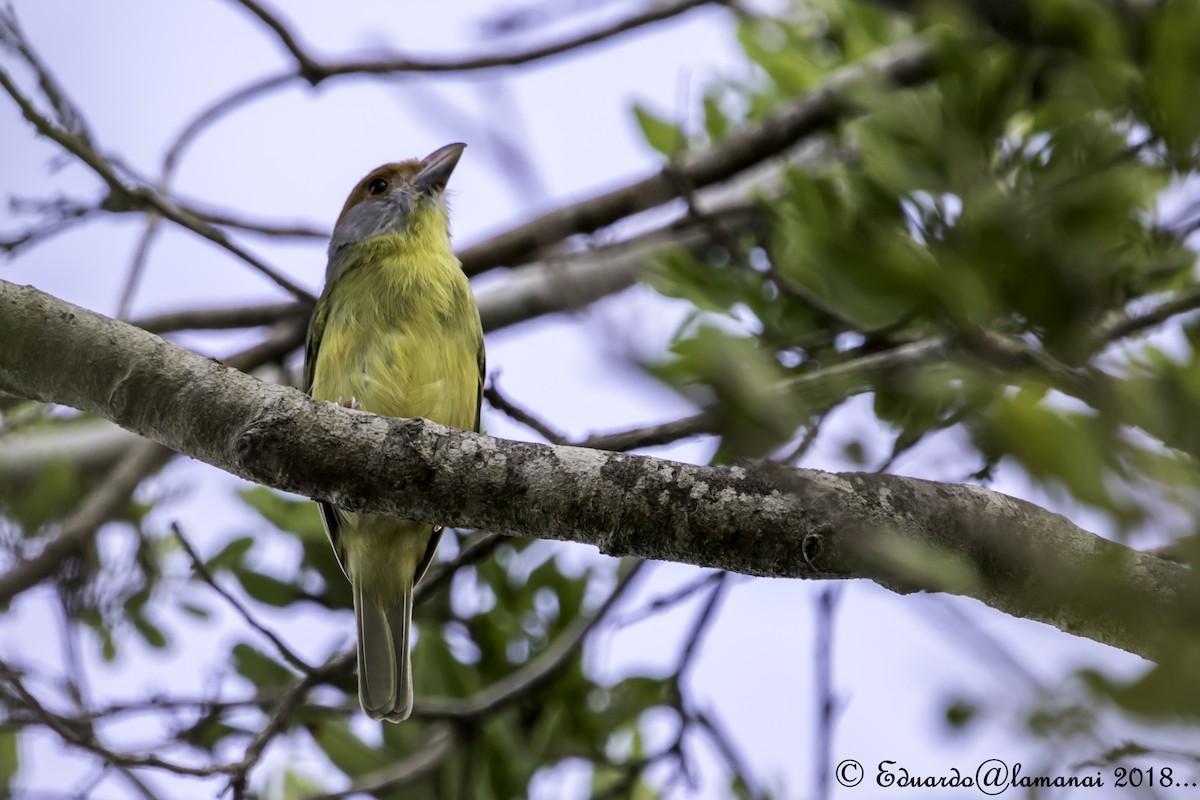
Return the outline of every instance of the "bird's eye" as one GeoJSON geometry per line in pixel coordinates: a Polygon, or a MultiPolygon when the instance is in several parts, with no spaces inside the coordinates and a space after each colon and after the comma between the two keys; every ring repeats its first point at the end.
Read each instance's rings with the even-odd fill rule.
{"type": "Polygon", "coordinates": [[[389,184],[387,180],[380,177],[376,177],[369,182],[367,188],[369,194],[373,196],[383,195],[388,190],[389,184]]]}

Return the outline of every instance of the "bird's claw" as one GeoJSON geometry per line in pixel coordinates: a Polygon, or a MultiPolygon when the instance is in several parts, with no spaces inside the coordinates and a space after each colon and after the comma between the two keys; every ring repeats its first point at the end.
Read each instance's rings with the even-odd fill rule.
{"type": "Polygon", "coordinates": [[[339,397],[335,402],[336,405],[355,411],[365,411],[355,396],[351,396],[348,401],[339,396],[339,397]]]}

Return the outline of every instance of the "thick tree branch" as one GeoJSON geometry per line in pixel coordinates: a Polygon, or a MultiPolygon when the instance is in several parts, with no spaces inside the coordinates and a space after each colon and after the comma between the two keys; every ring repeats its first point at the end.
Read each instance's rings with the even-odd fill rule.
{"type": "MultiPolygon", "coordinates": [[[[155,441],[136,440],[127,447],[116,464],[65,521],[59,533],[36,557],[20,563],[0,577],[0,603],[9,601],[18,594],[56,573],[64,561],[78,553],[101,525],[109,520],[125,505],[145,478],[161,469],[175,454],[155,441]]],[[[270,360],[279,358],[293,349],[305,326],[298,321],[279,325],[266,340],[229,358],[226,363],[234,370],[251,370],[270,360]]],[[[0,458],[0,477],[4,476],[5,458],[0,458]]]]}
{"type": "Polygon", "coordinates": [[[81,408],[246,479],[351,508],[485,530],[592,544],[607,553],[682,562],[758,575],[808,578],[867,577],[897,591],[928,589],[971,596],[1008,613],[1049,623],[1064,630],[1149,656],[1168,646],[1174,634],[1200,626],[1200,603],[1188,570],[1097,537],[1034,505],[977,487],[937,483],[888,475],[832,474],[768,467],[704,467],[618,453],[501,440],[416,420],[387,419],[312,400],[294,389],[266,384],[224,364],[192,354],[157,337],[23,286],[0,284],[0,391],[81,408]]]}

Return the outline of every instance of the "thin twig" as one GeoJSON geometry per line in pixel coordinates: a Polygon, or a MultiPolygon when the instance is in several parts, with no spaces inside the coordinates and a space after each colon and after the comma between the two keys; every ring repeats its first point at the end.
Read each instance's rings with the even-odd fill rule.
{"type": "Polygon", "coordinates": [[[252,0],[237,0],[253,12],[279,36],[283,44],[298,61],[298,74],[314,86],[330,78],[348,75],[383,75],[401,73],[461,73],[517,66],[578,50],[636,29],[679,16],[714,0],[676,0],[649,4],[645,10],[630,17],[547,44],[519,51],[472,57],[443,59],[388,56],[376,59],[352,59],[322,63],[305,52],[284,24],[252,0]]]}
{"type": "MultiPolygon", "coordinates": [[[[188,212],[145,184],[130,185],[110,159],[99,154],[89,139],[75,134],[45,117],[18,88],[6,71],[0,69],[0,86],[13,98],[24,117],[33,124],[38,133],[53,141],[87,166],[108,186],[109,194],[100,207],[104,210],[117,213],[135,210],[152,211],[218,245],[239,258],[278,285],[302,300],[315,301],[311,293],[293,282],[258,258],[230,241],[223,231],[188,212]]],[[[37,68],[37,61],[29,62],[32,68],[37,68]]]]}
{"type": "Polygon", "coordinates": [[[551,679],[570,663],[570,659],[579,649],[587,636],[606,616],[632,584],[647,562],[639,560],[622,576],[603,603],[591,614],[580,615],[541,653],[516,671],[495,682],[468,698],[417,698],[412,716],[423,718],[450,718],[462,721],[478,720],[519,697],[525,696],[551,679]]]}
{"type": "Polygon", "coordinates": [[[114,750],[107,747],[98,740],[91,725],[53,713],[46,708],[24,685],[19,674],[7,664],[0,662],[0,677],[18,697],[23,705],[32,712],[41,723],[55,732],[64,742],[97,755],[107,763],[123,767],[150,768],[160,769],[181,775],[205,777],[221,774],[227,770],[226,766],[217,764],[199,767],[171,762],[154,755],[141,756],[114,750]]]}
{"type": "Polygon", "coordinates": [[[675,669],[676,681],[681,681],[693,662],[705,633],[715,618],[716,612],[729,584],[729,573],[725,571],[719,571],[713,580],[714,586],[704,606],[694,622],[675,669]]]}
{"type": "Polygon", "coordinates": [[[381,769],[355,779],[347,790],[313,796],[308,800],[340,800],[355,794],[373,793],[396,788],[417,780],[426,775],[442,763],[454,750],[457,738],[453,729],[449,727],[438,727],[421,746],[402,759],[381,769]]]}
{"type": "Polygon", "coordinates": [[[709,413],[701,413],[666,423],[609,434],[595,434],[576,444],[581,447],[619,452],[668,444],[689,437],[713,432],[715,417],[709,413]]]}
{"type": "Polygon", "coordinates": [[[18,564],[0,577],[0,604],[5,604],[17,595],[57,573],[65,561],[79,552],[92,537],[97,529],[128,503],[134,491],[146,477],[162,468],[173,455],[172,451],[154,442],[145,441],[132,448],[91,492],[66,520],[57,536],[46,544],[36,557],[18,564]]]}
{"type": "Polygon", "coordinates": [[[1101,327],[1094,338],[1097,348],[1104,345],[1161,324],[1176,316],[1200,309],[1200,289],[1192,289],[1172,296],[1141,313],[1120,316],[1101,327]]]}
{"type": "Polygon", "coordinates": [[[749,796],[753,798],[763,796],[755,789],[750,777],[752,773],[739,753],[728,735],[718,724],[710,712],[696,712],[695,720],[707,733],[735,777],[739,779],[745,786],[749,796]]]}
{"type": "Polygon", "coordinates": [[[240,601],[219,584],[187,540],[177,522],[172,522],[171,528],[191,562],[193,568],[200,578],[230,604],[243,620],[271,642],[280,654],[292,667],[305,674],[312,672],[313,667],[292,651],[280,637],[258,621],[240,601]]]}
{"type": "Polygon", "coordinates": [[[258,763],[270,742],[286,728],[293,713],[303,704],[312,688],[327,681],[333,676],[340,674],[353,663],[353,654],[341,654],[330,658],[322,666],[311,669],[302,679],[282,696],[266,724],[247,748],[241,760],[234,764],[227,765],[218,771],[230,774],[228,785],[234,800],[244,800],[249,773],[258,763]]]}
{"type": "Polygon", "coordinates": [[[300,45],[296,37],[288,27],[275,15],[253,0],[235,0],[248,10],[273,32],[289,53],[296,59],[300,76],[311,82],[315,86],[321,78],[315,76],[320,74],[321,67],[306,52],[300,45]]]}
{"type": "Polygon", "coordinates": [[[492,407],[508,416],[517,422],[536,432],[548,442],[555,444],[567,444],[566,437],[554,430],[536,417],[518,406],[501,393],[497,384],[498,375],[494,374],[491,383],[484,391],[484,396],[492,407]]]}
{"type": "MultiPolygon", "coordinates": [[[[783,152],[807,136],[834,125],[854,112],[847,99],[851,89],[869,78],[883,79],[901,87],[925,83],[934,73],[933,50],[926,42],[918,40],[900,45],[833,73],[825,84],[787,106],[778,113],[729,138],[705,152],[689,158],[671,167],[698,189],[724,181],[750,167],[783,152]]],[[[466,249],[459,255],[468,274],[475,274],[497,266],[513,266],[527,261],[541,249],[575,234],[592,232],[634,214],[653,208],[678,197],[676,182],[665,169],[620,188],[553,211],[466,249]]]]}
{"type": "Polygon", "coordinates": [[[624,616],[615,623],[617,627],[625,627],[633,625],[683,602],[698,592],[723,579],[728,573],[721,571],[710,571],[703,573],[696,579],[667,594],[659,596],[640,609],[624,616]]]}
{"type": "MultiPolygon", "coordinates": [[[[416,74],[443,75],[508,68],[579,50],[636,29],[675,17],[716,0],[677,0],[672,3],[654,3],[642,14],[551,44],[513,52],[456,59],[426,59],[390,57],[374,60],[348,60],[341,62],[321,62],[304,52],[290,33],[283,43],[298,60],[297,69],[260,78],[242,87],[203,110],[185,126],[168,151],[166,163],[173,164],[204,129],[243,105],[268,93],[302,80],[314,85],[330,79],[360,75],[416,74]]],[[[259,18],[277,34],[288,31],[284,24],[256,3],[259,18]]]]}
{"type": "Polygon", "coordinates": [[[187,330],[221,330],[256,327],[274,324],[289,318],[299,318],[306,319],[311,312],[311,307],[299,302],[279,303],[248,306],[218,307],[168,312],[133,320],[131,324],[156,334],[161,334],[187,330]]]}
{"type": "Polygon", "coordinates": [[[478,562],[491,555],[499,545],[509,538],[499,534],[487,533],[481,535],[464,547],[460,553],[450,561],[438,562],[432,565],[424,577],[417,586],[414,593],[415,601],[418,604],[428,601],[450,580],[459,569],[478,562]]]}
{"type": "Polygon", "coordinates": [[[835,723],[840,710],[840,706],[834,685],[833,661],[834,657],[834,635],[837,610],[842,594],[843,586],[831,585],[823,589],[818,596],[814,648],[814,689],[816,696],[817,719],[816,732],[816,750],[813,771],[816,777],[816,797],[820,800],[827,800],[832,796],[830,778],[834,770],[832,756],[835,733],[835,723]]]}

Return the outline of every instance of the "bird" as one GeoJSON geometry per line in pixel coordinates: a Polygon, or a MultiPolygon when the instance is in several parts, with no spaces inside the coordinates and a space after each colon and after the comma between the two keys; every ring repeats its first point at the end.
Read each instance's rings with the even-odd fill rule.
{"type": "MultiPolygon", "coordinates": [[[[403,418],[423,418],[451,427],[478,432],[485,371],[485,351],[481,322],[469,281],[452,249],[445,187],[466,145],[453,142],[424,157],[380,166],[357,183],[344,205],[330,239],[325,283],[311,318],[305,347],[304,388],[313,397],[372,414],[403,418]]],[[[429,523],[349,511],[319,500],[320,517],[342,570],[351,583],[356,622],[360,705],[371,719],[401,722],[412,713],[413,693],[409,646],[414,589],[433,559],[442,529],[429,523]]]]}

